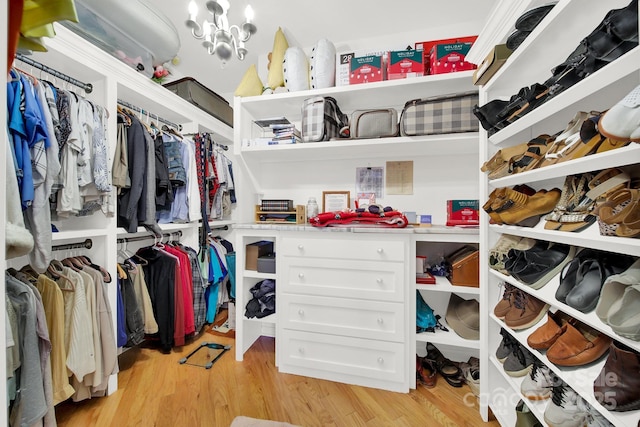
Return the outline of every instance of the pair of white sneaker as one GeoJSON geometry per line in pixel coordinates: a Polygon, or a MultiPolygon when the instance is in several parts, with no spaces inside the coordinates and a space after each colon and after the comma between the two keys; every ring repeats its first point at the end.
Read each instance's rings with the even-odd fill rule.
{"type": "Polygon", "coordinates": [[[601,134],[609,138],[620,140],[630,140],[636,142],[640,142],[640,84],[601,116],[598,127],[601,134]]]}
{"type": "Polygon", "coordinates": [[[544,420],[549,427],[601,427],[614,427],[610,422],[590,405],[546,366],[536,361],[530,373],[521,384],[521,393],[530,400],[543,400],[551,398],[544,412],[544,420]]]}

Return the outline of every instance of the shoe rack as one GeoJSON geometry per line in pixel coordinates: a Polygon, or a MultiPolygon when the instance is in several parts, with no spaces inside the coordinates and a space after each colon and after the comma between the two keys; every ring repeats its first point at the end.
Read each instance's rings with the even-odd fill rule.
{"type": "MultiPolygon", "coordinates": [[[[545,315],[537,325],[515,332],[493,315],[493,309],[502,296],[500,282],[507,282],[549,304],[552,311],[559,310],[639,352],[640,342],[622,338],[596,316],[595,312],[583,313],[556,300],[555,292],[560,282],[559,274],[539,289],[535,290],[511,277],[489,268],[488,251],[482,251],[480,260],[481,306],[488,307],[481,318],[481,396],[502,426],[516,425],[516,406],[521,398],[542,425],[548,425],[544,420],[544,412],[548,401],[530,401],[520,393],[520,385],[524,377],[510,377],[494,354],[501,340],[500,328],[504,327],[517,341],[528,349],[596,410],[615,426],[637,426],[640,411],[619,412],[609,411],[594,398],[593,385],[606,360],[606,356],[591,364],[570,369],[559,367],[549,362],[544,354],[527,346],[527,337],[548,320],[545,315]]],[[[596,0],[560,0],[480,91],[480,106],[494,99],[508,100],[522,88],[547,81],[554,66],[563,63],[584,37],[594,30],[610,10],[627,6],[631,0],[601,2],[596,0]]],[[[640,48],[637,47],[544,103],[508,126],[490,136],[482,130],[480,137],[480,164],[489,159],[500,149],[517,145],[543,134],[553,134],[564,129],[578,111],[607,111],[640,83],[640,48]]],[[[495,179],[489,179],[487,173],[480,172],[480,199],[482,204],[494,189],[526,184],[537,190],[543,189],[562,188],[566,176],[617,167],[624,168],[637,178],[640,162],[640,144],[632,143],[625,147],[495,179]]],[[[489,216],[481,209],[480,247],[492,248],[502,234],[506,234],[571,245],[580,248],[590,248],[640,257],[640,239],[600,236],[597,222],[579,233],[544,229],[544,217],[533,227],[489,224],[489,216]]],[[[491,41],[478,39],[478,46],[498,44],[507,37],[520,13],[542,3],[531,0],[513,2],[503,1],[495,8],[496,14],[483,31],[491,41]]]]}

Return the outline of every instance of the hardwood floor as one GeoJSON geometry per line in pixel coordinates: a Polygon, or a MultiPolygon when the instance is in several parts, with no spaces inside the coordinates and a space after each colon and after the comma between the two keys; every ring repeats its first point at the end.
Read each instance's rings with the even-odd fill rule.
{"type": "Polygon", "coordinates": [[[435,388],[427,389],[421,386],[407,394],[391,392],[280,373],[274,365],[274,339],[265,337],[259,339],[246,354],[243,362],[236,362],[234,348],[227,352],[209,369],[178,362],[205,341],[234,346],[234,339],[209,334],[205,332],[179,350],[166,355],[153,348],[131,349],[120,356],[120,372],[118,378],[118,390],[110,396],[76,403],[64,402],[56,407],[58,427],[117,426],[203,426],[228,427],[237,415],[288,422],[306,427],[405,426],[499,426],[496,421],[484,424],[479,415],[475,397],[465,399],[474,403],[474,407],[463,405],[463,397],[471,391],[466,385],[456,390],[440,378],[435,388]]]}

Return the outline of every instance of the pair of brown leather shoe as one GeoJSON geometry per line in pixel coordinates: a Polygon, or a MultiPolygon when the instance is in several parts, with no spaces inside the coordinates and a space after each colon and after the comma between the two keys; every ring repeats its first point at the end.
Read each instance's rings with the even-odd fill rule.
{"type": "Polygon", "coordinates": [[[421,384],[427,388],[432,388],[436,386],[437,380],[437,372],[434,361],[427,358],[416,355],[416,377],[417,383],[421,384]]]}
{"type": "Polygon", "coordinates": [[[640,409],[640,354],[628,347],[615,341],[610,344],[610,353],[599,375],[594,382],[594,395],[599,402],[607,409],[611,411],[628,411],[640,409]]]}
{"type": "Polygon", "coordinates": [[[506,284],[503,297],[494,308],[494,314],[499,318],[503,320],[507,326],[514,330],[520,330],[528,328],[538,323],[547,311],[550,305],[519,289],[512,285],[506,284]]]}
{"type": "Polygon", "coordinates": [[[522,189],[499,188],[492,192],[487,202],[483,205],[483,209],[488,213],[494,223],[499,224],[516,225],[526,227],[534,227],[539,221],[541,216],[547,214],[553,210],[560,198],[561,194],[561,190],[557,188],[550,190],[540,190],[532,194],[525,188],[523,192],[522,189]]]}
{"type": "Polygon", "coordinates": [[[546,355],[548,360],[558,366],[582,366],[596,361],[607,352],[612,341],[609,337],[561,312],[548,313],[548,321],[529,335],[527,342],[531,348],[542,350],[547,350],[546,355]]]}

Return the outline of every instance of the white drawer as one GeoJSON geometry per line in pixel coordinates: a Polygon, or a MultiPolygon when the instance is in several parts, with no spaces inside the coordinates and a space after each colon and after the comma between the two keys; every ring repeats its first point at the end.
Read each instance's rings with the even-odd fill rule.
{"type": "Polygon", "coordinates": [[[367,379],[383,380],[387,382],[402,383],[406,382],[404,370],[405,357],[403,344],[336,336],[289,330],[283,330],[278,337],[277,342],[281,357],[281,370],[292,373],[343,382],[397,389],[398,387],[387,387],[368,383],[367,379]]]}
{"type": "Polygon", "coordinates": [[[279,317],[283,328],[322,333],[334,334],[353,337],[401,342],[405,340],[404,313],[403,304],[338,298],[297,295],[285,293],[279,293],[279,317]]]}
{"type": "Polygon", "coordinates": [[[405,276],[405,264],[396,262],[391,263],[339,260],[313,259],[290,257],[283,257],[283,274],[282,279],[278,281],[279,290],[285,292],[315,295],[354,298],[372,300],[402,302],[404,298],[405,276]]]}
{"type": "Polygon", "coordinates": [[[283,237],[278,255],[312,258],[323,258],[380,261],[405,261],[405,240],[390,240],[382,239],[378,236],[371,236],[360,234],[356,237],[346,238],[334,233],[330,236],[306,237],[283,237]]]}

